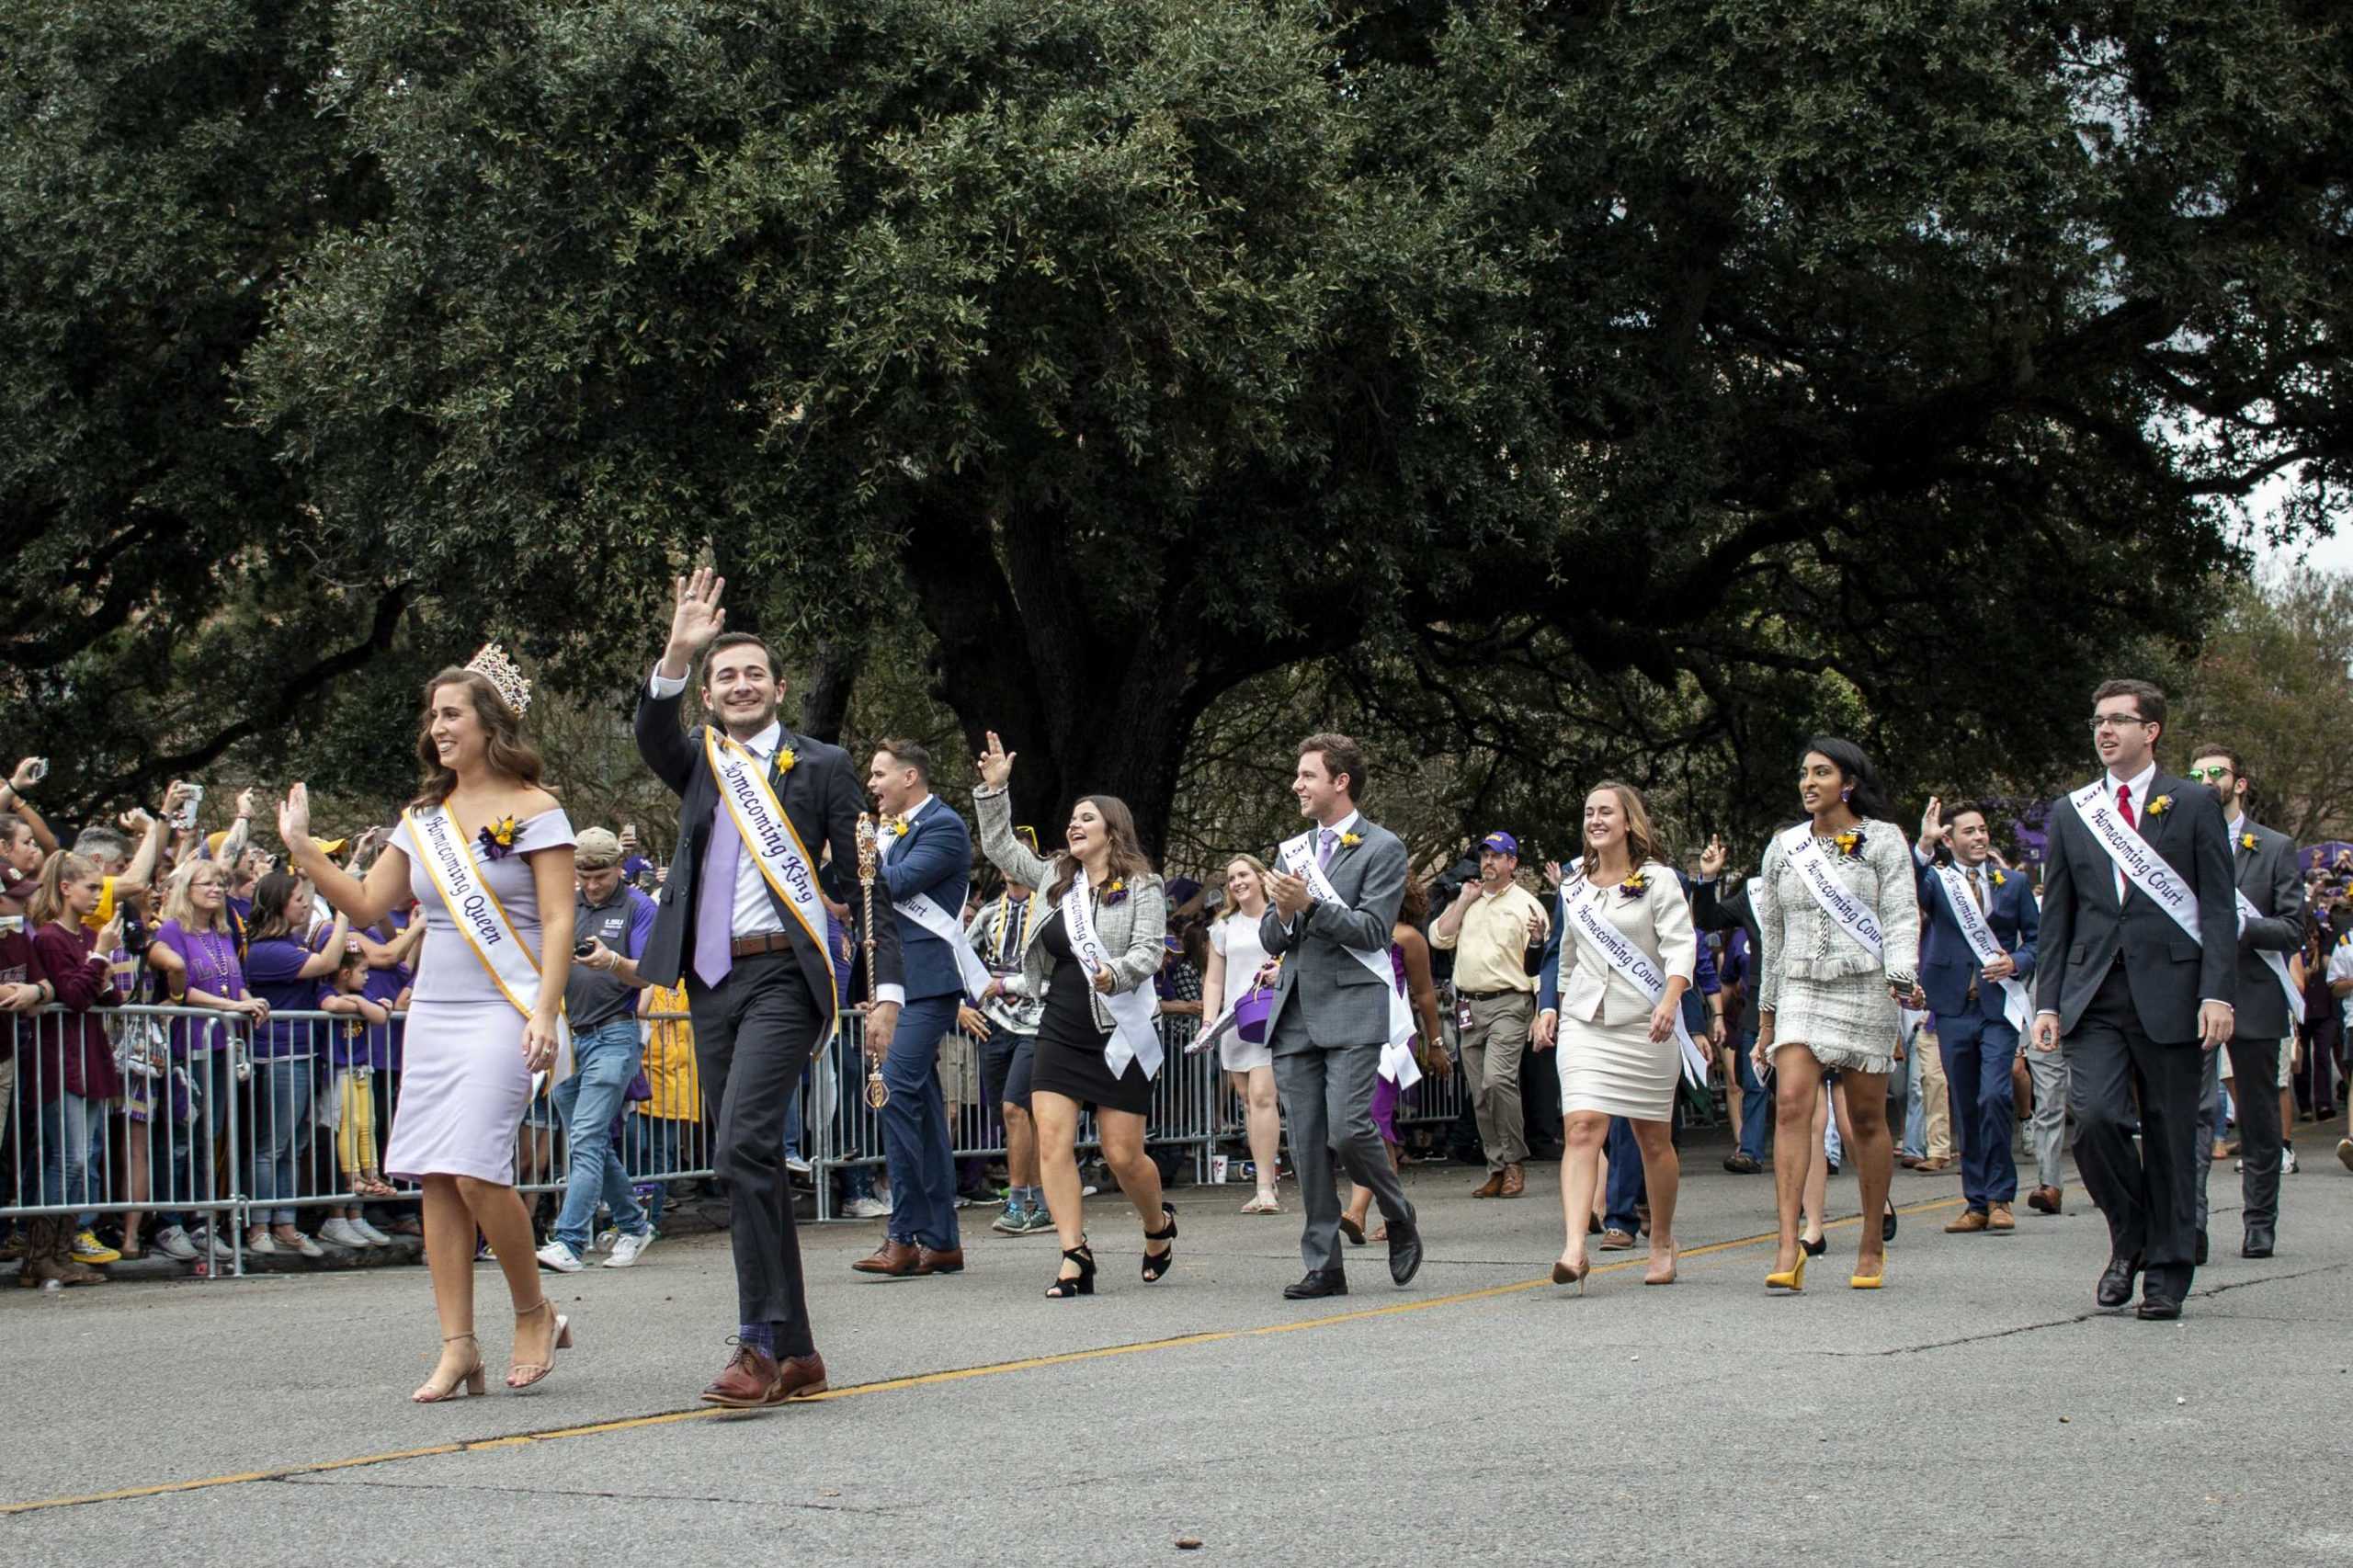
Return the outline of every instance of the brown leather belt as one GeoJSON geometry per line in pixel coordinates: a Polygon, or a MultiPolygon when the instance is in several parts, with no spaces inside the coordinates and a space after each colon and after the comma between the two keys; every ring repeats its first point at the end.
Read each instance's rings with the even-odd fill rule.
{"type": "Polygon", "coordinates": [[[1458,991],[1458,995],[1462,999],[1481,1002],[1512,995],[1526,996],[1531,993],[1509,989],[1482,992],[1463,990],[1458,991]]]}
{"type": "Polygon", "coordinates": [[[769,953],[789,950],[790,945],[787,934],[780,932],[733,937],[731,944],[731,952],[733,959],[740,960],[769,953]]]}

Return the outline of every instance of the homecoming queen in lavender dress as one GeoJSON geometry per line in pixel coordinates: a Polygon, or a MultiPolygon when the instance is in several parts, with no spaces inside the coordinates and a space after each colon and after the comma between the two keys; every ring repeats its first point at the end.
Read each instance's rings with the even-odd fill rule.
{"type": "Polygon", "coordinates": [[[531,1095],[533,1074],[555,1072],[574,921],[573,829],[552,797],[539,786],[541,762],[519,733],[530,687],[494,643],[463,669],[446,669],[429,682],[417,748],[426,784],[364,883],[331,864],[312,838],[305,786],[296,782],[279,812],[279,832],[297,869],[357,926],[371,926],[413,897],[421,902],[427,928],[406,1028],[405,1065],[385,1162],[388,1174],[422,1182],[426,1250],[443,1344],[438,1367],[412,1398],[428,1403],[486,1386],[473,1329],[474,1232],[478,1226],[495,1252],[517,1314],[507,1387],[519,1390],[545,1379],[571,1331],[542,1293],[529,1215],[514,1186],[517,1130],[531,1095]]]}

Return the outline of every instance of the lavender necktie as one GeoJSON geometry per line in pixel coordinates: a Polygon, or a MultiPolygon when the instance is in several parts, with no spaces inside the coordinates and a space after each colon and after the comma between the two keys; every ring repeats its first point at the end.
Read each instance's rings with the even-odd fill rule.
{"type": "Polygon", "coordinates": [[[698,895],[694,968],[708,988],[716,988],[732,970],[732,948],[735,886],[742,850],[742,841],[729,812],[722,806],[715,811],[713,830],[705,853],[698,895]]]}
{"type": "Polygon", "coordinates": [[[1324,828],[1320,831],[1318,858],[1317,861],[1319,868],[1327,869],[1339,835],[1336,830],[1324,828]]]}

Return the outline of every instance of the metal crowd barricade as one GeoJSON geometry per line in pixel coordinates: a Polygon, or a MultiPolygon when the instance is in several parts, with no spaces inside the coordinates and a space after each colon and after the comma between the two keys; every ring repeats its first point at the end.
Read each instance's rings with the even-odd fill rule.
{"type": "MultiPolygon", "coordinates": [[[[63,1057],[75,1018],[57,1007],[0,1018],[17,1075],[0,1110],[0,1222],[70,1219],[79,1231],[101,1215],[119,1216],[129,1233],[149,1213],[185,1228],[198,1252],[197,1273],[218,1277],[247,1272],[249,1238],[288,1222],[314,1237],[328,1210],[396,1212],[418,1200],[415,1184],[393,1181],[391,1198],[361,1192],[362,1179],[380,1174],[398,1098],[401,1045],[392,1026],[370,1026],[344,1013],[278,1012],[264,1029],[241,1016],[202,1007],[130,1006],[93,1010],[125,1081],[121,1096],[94,1104],[68,1092],[63,1057]]],[[[666,1013],[643,1017],[643,1097],[625,1101],[619,1117],[622,1164],[657,1225],[678,1184],[711,1178],[710,1136],[687,1017],[666,1013]]],[[[803,1103],[801,1152],[811,1163],[819,1221],[838,1219],[835,1174],[885,1162],[879,1114],[866,1104],[861,1015],[852,1013],[810,1068],[803,1103]]],[[[1162,1019],[1166,1056],[1154,1087],[1148,1143],[1191,1152],[1195,1180],[1207,1180],[1211,1150],[1226,1135],[1231,1094],[1213,1051],[1187,1054],[1195,1019],[1162,1019]]],[[[556,1085],[541,1085],[517,1133],[517,1186],[529,1195],[561,1193],[567,1175],[556,1085]]],[[[958,1161],[1005,1153],[998,1108],[974,1100],[951,1103],[951,1147],[958,1161]]],[[[1096,1146],[1091,1119],[1082,1126],[1082,1148],[1096,1146]]]]}

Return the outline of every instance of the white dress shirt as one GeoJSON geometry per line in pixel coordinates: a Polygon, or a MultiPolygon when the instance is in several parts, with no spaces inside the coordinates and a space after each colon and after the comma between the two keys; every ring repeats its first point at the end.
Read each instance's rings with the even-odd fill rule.
{"type": "MultiPolygon", "coordinates": [[[[2150,789],[2157,770],[2153,759],[2141,772],[2128,779],[2120,778],[2109,771],[2105,779],[2109,805],[2115,806],[2118,788],[2129,785],[2132,818],[2137,831],[2145,821],[2150,789]]],[[[2114,872],[2116,890],[2120,903],[2126,898],[2129,884],[2125,873],[2119,866],[2114,872]]]]}
{"type": "MultiPolygon", "coordinates": [[[[781,933],[785,928],[756,857],[746,845],[738,856],[733,901],[733,935],[738,938],[781,933]]],[[[784,738],[780,722],[773,722],[744,744],[765,767],[772,761],[784,738]]],[[[657,668],[651,677],[648,690],[656,700],[678,696],[687,687],[688,679],[665,677],[657,668]]],[[[877,1002],[904,1003],[904,986],[880,983],[874,989],[877,1002]]],[[[696,912],[688,911],[690,921],[696,912]]]]}
{"type": "MultiPolygon", "coordinates": [[[[1312,840],[1309,847],[1312,858],[1320,858],[1324,832],[1335,834],[1333,855],[1338,854],[1338,837],[1353,831],[1361,819],[1360,811],[1353,809],[1344,818],[1327,826],[1319,824],[1311,828],[1312,840]]],[[[1281,927],[1287,934],[1294,928],[1295,920],[1289,918],[1281,920],[1281,927]]],[[[1311,907],[1315,901],[1311,898],[1311,907]]]]}

